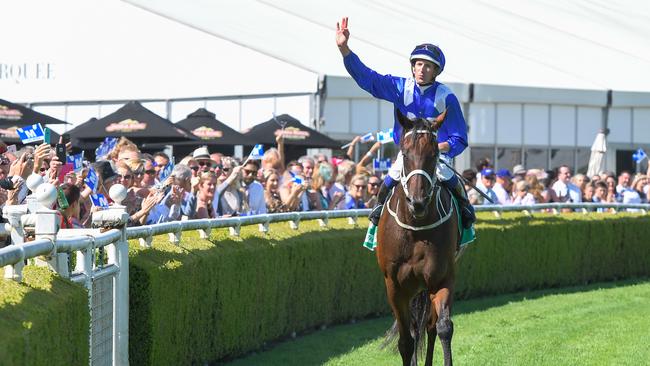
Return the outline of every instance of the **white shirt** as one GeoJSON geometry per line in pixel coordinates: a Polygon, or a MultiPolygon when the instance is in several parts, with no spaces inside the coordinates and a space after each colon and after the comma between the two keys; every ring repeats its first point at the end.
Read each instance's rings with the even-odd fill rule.
{"type": "Polygon", "coordinates": [[[247,215],[251,215],[266,214],[267,210],[266,204],[264,196],[264,189],[262,185],[257,181],[253,181],[246,188],[248,196],[249,212],[244,213],[247,215]]]}
{"type": "Polygon", "coordinates": [[[498,199],[498,203],[502,205],[511,205],[512,201],[510,195],[500,183],[495,183],[494,187],[492,189],[496,195],[498,199]]]}
{"type": "Polygon", "coordinates": [[[582,195],[580,189],[576,186],[571,183],[566,184],[559,180],[553,184],[552,188],[556,193],[558,197],[562,198],[567,196],[568,193],[570,199],[566,202],[578,203],[582,202],[582,195]]]}
{"type": "Polygon", "coordinates": [[[513,205],[534,205],[536,202],[534,197],[531,193],[527,192],[523,197],[523,198],[518,195],[514,198],[513,205]]]}

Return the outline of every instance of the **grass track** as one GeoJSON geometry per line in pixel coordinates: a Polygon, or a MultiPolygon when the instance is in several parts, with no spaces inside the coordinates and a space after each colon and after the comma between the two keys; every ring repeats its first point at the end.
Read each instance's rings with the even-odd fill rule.
{"type": "MultiPolygon", "coordinates": [[[[453,317],[455,327],[453,343],[454,361],[460,365],[650,365],[650,280],[639,280],[530,292],[457,302],[453,317]]],[[[341,325],[278,344],[269,351],[252,355],[226,364],[231,366],[256,365],[401,365],[399,354],[378,349],[385,331],[392,323],[392,318],[387,317],[362,321],[356,324],[341,325]]],[[[435,365],[442,365],[442,360],[439,342],[436,342],[435,365]]]]}

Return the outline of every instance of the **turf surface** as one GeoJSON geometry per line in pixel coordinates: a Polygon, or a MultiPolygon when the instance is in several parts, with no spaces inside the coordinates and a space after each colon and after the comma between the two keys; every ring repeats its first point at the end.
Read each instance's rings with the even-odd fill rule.
{"type": "MultiPolygon", "coordinates": [[[[522,293],[458,302],[455,306],[453,318],[455,326],[453,342],[454,361],[461,365],[650,365],[650,280],[637,280],[522,293]]],[[[379,349],[385,330],[392,324],[392,318],[386,317],[361,321],[355,324],[338,325],[274,345],[269,351],[250,355],[226,364],[231,366],[256,365],[401,365],[399,354],[379,349]]],[[[434,364],[441,365],[442,361],[439,342],[436,342],[434,364]]]]}

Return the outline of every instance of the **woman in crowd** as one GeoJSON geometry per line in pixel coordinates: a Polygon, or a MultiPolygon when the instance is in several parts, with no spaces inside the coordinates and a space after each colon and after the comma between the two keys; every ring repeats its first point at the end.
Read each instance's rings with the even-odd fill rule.
{"type": "Polygon", "coordinates": [[[213,204],[217,183],[217,177],[215,173],[209,171],[207,172],[203,172],[199,178],[197,197],[197,204],[196,213],[194,218],[200,219],[205,218],[216,218],[217,216],[213,204]]]}
{"type": "Polygon", "coordinates": [[[544,186],[539,182],[538,177],[535,172],[533,173],[528,172],[525,177],[525,181],[528,185],[528,191],[534,198],[535,202],[540,203],[544,203],[546,202],[542,194],[544,190],[544,186]]]}
{"type": "Polygon", "coordinates": [[[367,185],[367,177],[364,175],[356,175],[351,178],[349,187],[345,197],[345,209],[356,209],[372,207],[367,205],[364,201],[367,185]]]}
{"type": "MultiPolygon", "coordinates": [[[[263,172],[264,182],[264,189],[265,187],[264,195],[268,213],[289,212],[291,208],[283,202],[280,195],[279,188],[280,186],[278,173],[273,169],[268,169],[263,172]]],[[[291,200],[290,204],[297,207],[297,194],[291,200]]]]}
{"type": "Polygon", "coordinates": [[[127,190],[127,195],[122,204],[126,206],[128,215],[131,215],[138,211],[141,206],[142,200],[143,198],[137,195],[135,190],[133,186],[134,184],[134,175],[130,167],[126,162],[127,161],[122,160],[117,162],[116,167],[116,171],[117,175],[115,180],[115,184],[120,184],[124,186],[127,190]]]}
{"type": "Polygon", "coordinates": [[[242,211],[243,196],[240,190],[241,185],[240,178],[241,166],[236,166],[236,163],[234,159],[225,157],[222,161],[223,166],[222,170],[223,174],[217,178],[218,184],[213,202],[213,207],[216,214],[220,216],[230,217],[239,215],[242,211]]]}
{"type": "Polygon", "coordinates": [[[334,196],[330,196],[329,193],[330,182],[332,181],[333,169],[332,165],[326,161],[321,161],[313,171],[312,180],[307,192],[309,203],[309,210],[332,210],[344,197],[344,192],[337,192],[334,196]]]}
{"type": "Polygon", "coordinates": [[[528,182],[522,180],[515,183],[515,194],[513,202],[513,205],[532,205],[536,203],[535,199],[532,193],[529,192],[530,187],[528,182]]]}
{"type": "MultiPolygon", "coordinates": [[[[301,173],[296,173],[299,171],[296,165],[293,171],[287,169],[281,178],[282,181],[279,188],[279,194],[284,205],[288,211],[305,211],[309,209],[309,205],[308,196],[305,195],[309,185],[304,180],[304,178],[301,173]]],[[[302,170],[302,166],[300,166],[300,171],[302,170]]]]}

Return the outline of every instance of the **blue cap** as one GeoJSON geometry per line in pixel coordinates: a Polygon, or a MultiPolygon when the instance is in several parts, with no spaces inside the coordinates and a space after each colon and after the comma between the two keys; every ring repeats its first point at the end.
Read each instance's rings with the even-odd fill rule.
{"type": "Polygon", "coordinates": [[[481,175],[484,177],[494,177],[495,174],[493,169],[487,168],[486,168],[481,171],[481,175]]]}
{"type": "Polygon", "coordinates": [[[505,177],[512,178],[512,177],[508,169],[501,169],[497,171],[496,176],[502,178],[500,177],[505,177]]]}

